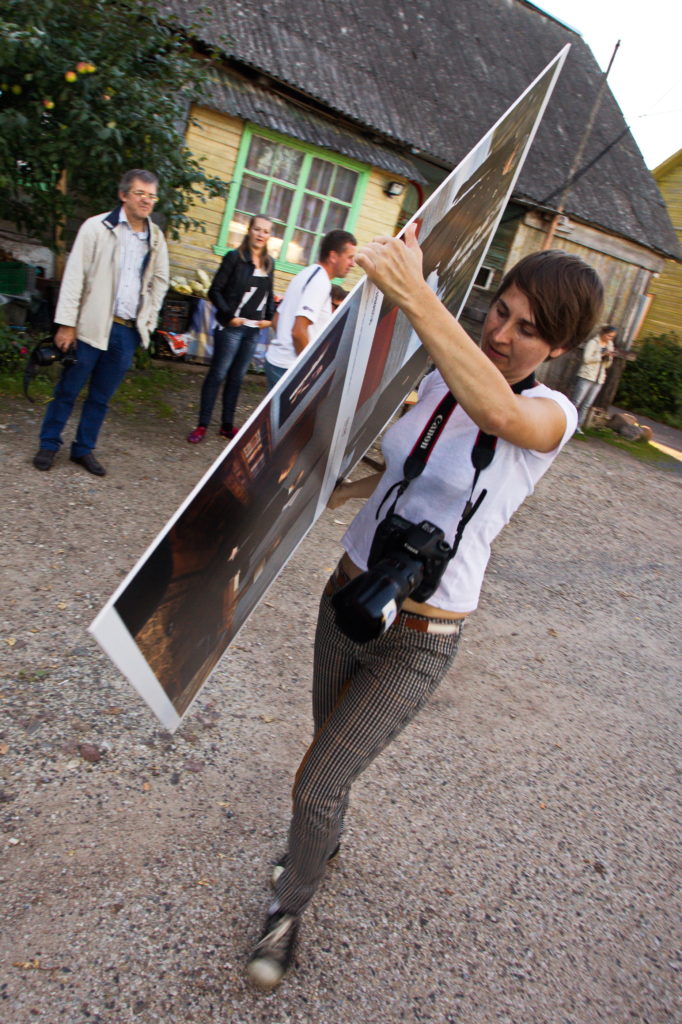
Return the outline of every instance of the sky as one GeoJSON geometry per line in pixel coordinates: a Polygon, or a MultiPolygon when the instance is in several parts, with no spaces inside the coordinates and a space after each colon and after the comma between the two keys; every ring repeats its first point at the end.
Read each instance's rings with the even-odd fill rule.
{"type": "Polygon", "coordinates": [[[650,0],[626,3],[621,0],[531,0],[535,5],[578,32],[590,48],[600,67],[605,71],[619,39],[621,44],[608,77],[609,86],[618,103],[649,168],[653,169],[682,148],[682,62],[679,55],[682,38],[682,3],[678,0],[650,0]]]}

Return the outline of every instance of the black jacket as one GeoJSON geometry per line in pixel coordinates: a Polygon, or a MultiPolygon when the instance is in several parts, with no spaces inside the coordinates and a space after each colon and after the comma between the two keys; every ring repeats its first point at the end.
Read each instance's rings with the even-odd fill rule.
{"type": "MultiPolygon", "coordinates": [[[[209,289],[208,298],[216,308],[216,318],[221,326],[226,327],[234,317],[256,267],[250,259],[246,259],[238,249],[233,249],[225,255],[209,289]]],[[[273,272],[272,267],[269,274],[269,285],[265,311],[263,319],[272,320],[274,313],[273,282],[273,272]]]]}

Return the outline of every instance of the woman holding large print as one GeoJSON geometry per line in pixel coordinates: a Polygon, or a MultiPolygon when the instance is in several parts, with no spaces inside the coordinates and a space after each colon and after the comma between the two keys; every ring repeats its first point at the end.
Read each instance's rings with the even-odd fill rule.
{"type": "Polygon", "coordinates": [[[316,636],[313,687],[314,737],[295,778],[288,850],[274,871],[275,893],[262,936],[248,962],[248,976],[262,989],[274,988],[291,964],[301,914],[320,884],[327,861],[337,853],[351,784],[426,703],[453,662],[465,618],[476,608],[492,542],[576,429],[576,409],[564,395],[534,381],[536,366],[584,342],[596,325],[602,302],[602,287],[596,272],[579,258],[556,250],[528,255],[504,277],[485,320],[479,349],[423,280],[421,250],[411,227],[404,240],[381,238],[361,249],[355,260],[372,281],[405,313],[438,368],[422,380],[417,404],[387,430],[383,440],[386,471],[338,486],[330,499],[331,509],[354,497],[368,500],[343,537],[344,555],[322,595],[316,636]],[[380,522],[383,551],[373,544],[380,522]]]}

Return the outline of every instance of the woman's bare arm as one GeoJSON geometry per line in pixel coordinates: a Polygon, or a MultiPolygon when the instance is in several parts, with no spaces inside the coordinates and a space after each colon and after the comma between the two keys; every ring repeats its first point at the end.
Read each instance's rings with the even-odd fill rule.
{"type": "Polygon", "coordinates": [[[503,376],[449,312],[424,280],[422,269],[422,254],[412,225],[405,234],[404,241],[393,238],[380,238],[361,249],[356,256],[356,263],[388,298],[402,309],[460,404],[482,430],[523,447],[544,451],[551,451],[560,441],[566,426],[566,417],[560,406],[550,399],[516,397],[503,376]]]}

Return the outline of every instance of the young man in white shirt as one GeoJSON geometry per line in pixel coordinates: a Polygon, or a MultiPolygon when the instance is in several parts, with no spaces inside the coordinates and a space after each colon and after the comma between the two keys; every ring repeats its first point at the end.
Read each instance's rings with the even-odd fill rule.
{"type": "Polygon", "coordinates": [[[335,278],[344,278],[353,266],[357,242],[352,234],[344,230],[334,230],[325,235],[320,246],[319,261],[303,270],[292,280],[278,309],[276,333],[269,345],[264,368],[268,385],[271,389],[294,363],[300,354],[322,331],[332,316],[331,293],[331,281],[335,278]]]}

